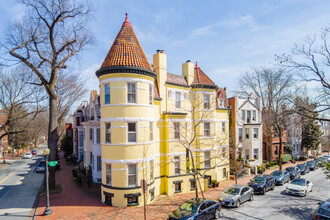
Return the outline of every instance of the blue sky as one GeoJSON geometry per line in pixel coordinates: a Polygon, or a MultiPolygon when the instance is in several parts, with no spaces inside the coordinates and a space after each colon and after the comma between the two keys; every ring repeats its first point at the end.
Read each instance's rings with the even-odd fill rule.
{"type": "MultiPolygon", "coordinates": [[[[98,80],[94,72],[99,69],[119,30],[125,18],[126,12],[136,34],[150,62],[152,62],[152,56],[157,49],[163,49],[167,55],[168,65],[168,72],[181,75],[181,64],[188,60],[198,64],[205,73],[220,87],[226,87],[230,97],[237,88],[239,78],[243,72],[249,71],[251,66],[270,66],[274,61],[275,54],[290,53],[294,43],[301,43],[303,38],[308,35],[316,34],[325,26],[330,24],[330,0],[324,0],[249,0],[239,0],[235,1],[223,0],[209,0],[205,1],[189,0],[152,0],[148,1],[140,0],[93,0],[92,4],[95,10],[95,15],[91,22],[90,27],[96,38],[96,45],[80,54],[80,59],[73,70],[78,72],[88,79],[87,88],[92,89],[98,89],[98,80]]],[[[21,18],[25,10],[14,1],[0,0],[0,19],[1,31],[8,21],[21,18]]]]}

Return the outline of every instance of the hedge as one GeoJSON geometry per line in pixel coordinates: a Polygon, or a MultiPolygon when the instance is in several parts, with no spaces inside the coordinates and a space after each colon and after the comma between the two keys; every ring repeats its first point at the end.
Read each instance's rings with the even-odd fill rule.
{"type": "Polygon", "coordinates": [[[281,155],[282,164],[283,163],[285,163],[293,158],[292,157],[290,154],[283,154],[285,155],[281,155]]]}

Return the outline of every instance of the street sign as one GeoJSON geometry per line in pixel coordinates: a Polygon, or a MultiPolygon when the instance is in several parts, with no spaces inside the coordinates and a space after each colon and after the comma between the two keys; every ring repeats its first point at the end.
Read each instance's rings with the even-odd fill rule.
{"type": "Polygon", "coordinates": [[[144,194],[147,190],[147,184],[146,180],[142,179],[141,182],[141,187],[143,191],[144,194]]]}
{"type": "Polygon", "coordinates": [[[58,163],[58,161],[48,161],[48,165],[51,166],[56,166],[58,163]]]}

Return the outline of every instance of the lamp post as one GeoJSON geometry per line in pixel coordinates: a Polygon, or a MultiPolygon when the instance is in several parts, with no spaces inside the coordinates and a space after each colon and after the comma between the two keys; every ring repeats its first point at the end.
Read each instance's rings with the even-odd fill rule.
{"type": "Polygon", "coordinates": [[[45,172],[46,188],[46,207],[43,213],[43,215],[48,215],[52,214],[52,210],[50,209],[49,198],[49,188],[48,171],[48,155],[50,154],[50,150],[48,147],[44,149],[43,152],[45,156],[45,163],[46,161],[45,168],[46,169],[45,172]]]}

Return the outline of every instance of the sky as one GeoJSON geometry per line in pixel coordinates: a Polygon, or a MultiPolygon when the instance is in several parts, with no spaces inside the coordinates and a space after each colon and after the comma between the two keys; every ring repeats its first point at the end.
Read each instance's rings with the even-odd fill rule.
{"type": "MultiPolygon", "coordinates": [[[[321,29],[330,24],[330,0],[324,0],[207,0],[203,1],[193,0],[111,0],[91,0],[94,14],[90,24],[90,28],[96,39],[96,44],[81,53],[79,59],[72,70],[82,75],[87,81],[86,87],[90,90],[99,90],[99,83],[95,73],[100,67],[124,21],[126,12],[136,35],[148,59],[152,64],[152,57],[158,48],[164,50],[167,56],[168,72],[181,75],[181,65],[188,60],[198,64],[201,68],[218,86],[227,88],[228,97],[234,95],[233,91],[238,90],[238,81],[242,74],[248,71],[253,67],[270,66],[275,62],[275,55],[289,54],[295,43],[302,43],[303,37],[320,33],[321,29]]],[[[15,1],[0,0],[0,33],[3,33],[4,28],[7,23],[21,18],[24,14],[24,8],[15,1]]],[[[85,100],[89,100],[89,94],[86,94],[85,100]]]]}

